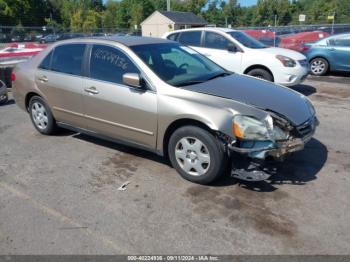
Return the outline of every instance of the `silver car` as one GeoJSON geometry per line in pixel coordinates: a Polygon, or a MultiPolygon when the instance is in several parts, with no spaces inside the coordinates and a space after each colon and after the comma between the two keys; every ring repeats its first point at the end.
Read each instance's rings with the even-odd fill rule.
{"type": "Polygon", "coordinates": [[[1,80],[0,81],[0,105],[3,104],[7,103],[8,99],[8,95],[7,88],[6,84],[1,80]]]}
{"type": "Polygon", "coordinates": [[[314,108],[308,99],[302,95],[287,88],[265,81],[229,72],[195,51],[178,43],[161,39],[137,37],[112,37],[114,38],[79,39],[57,42],[27,62],[18,65],[14,71],[16,79],[13,84],[13,93],[18,106],[28,112],[35,127],[41,134],[52,134],[58,126],[149,150],[168,158],[173,166],[184,178],[197,183],[207,184],[217,179],[232,163],[232,174],[236,177],[248,180],[266,180],[270,175],[265,166],[265,159],[281,159],[289,153],[303,149],[305,143],[309,141],[314,133],[317,122],[314,108]]]}

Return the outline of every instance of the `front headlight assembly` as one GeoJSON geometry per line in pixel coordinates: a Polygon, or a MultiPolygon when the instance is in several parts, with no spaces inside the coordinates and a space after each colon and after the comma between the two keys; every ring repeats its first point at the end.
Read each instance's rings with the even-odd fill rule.
{"type": "Polygon", "coordinates": [[[273,119],[269,114],[264,120],[259,120],[250,116],[238,115],[234,117],[232,125],[232,132],[235,137],[241,140],[257,140],[262,141],[271,140],[271,141],[288,139],[289,135],[289,132],[284,130],[281,128],[273,124],[273,119]]]}
{"type": "Polygon", "coordinates": [[[295,67],[296,65],[296,61],[291,58],[281,55],[276,55],[276,58],[286,67],[295,67]]]}

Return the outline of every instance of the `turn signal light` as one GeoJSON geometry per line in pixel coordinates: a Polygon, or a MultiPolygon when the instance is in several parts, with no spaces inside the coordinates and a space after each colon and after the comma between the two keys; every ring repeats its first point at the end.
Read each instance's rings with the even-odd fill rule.
{"type": "Polygon", "coordinates": [[[238,124],[234,122],[232,124],[232,128],[233,134],[235,137],[243,139],[244,137],[243,133],[242,133],[238,124]]]}

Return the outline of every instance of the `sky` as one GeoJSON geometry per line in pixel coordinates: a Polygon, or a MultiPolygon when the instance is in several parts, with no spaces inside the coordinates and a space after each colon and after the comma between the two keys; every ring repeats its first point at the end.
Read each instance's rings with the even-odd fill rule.
{"type": "Polygon", "coordinates": [[[241,5],[242,6],[248,6],[255,5],[257,1],[258,0],[240,0],[238,1],[241,5]]]}

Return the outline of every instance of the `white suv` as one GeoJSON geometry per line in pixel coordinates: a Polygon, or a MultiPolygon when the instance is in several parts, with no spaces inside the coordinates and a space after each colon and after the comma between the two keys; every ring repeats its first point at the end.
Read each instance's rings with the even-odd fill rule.
{"type": "Polygon", "coordinates": [[[245,74],[271,81],[287,86],[292,86],[300,83],[308,76],[308,63],[306,57],[302,54],[298,52],[282,48],[268,47],[243,32],[235,30],[223,28],[194,28],[192,29],[179,30],[167,33],[162,37],[171,40],[177,41],[194,49],[206,56],[227,70],[238,73],[245,74]]]}

